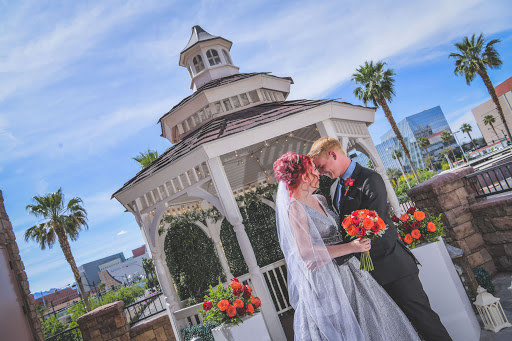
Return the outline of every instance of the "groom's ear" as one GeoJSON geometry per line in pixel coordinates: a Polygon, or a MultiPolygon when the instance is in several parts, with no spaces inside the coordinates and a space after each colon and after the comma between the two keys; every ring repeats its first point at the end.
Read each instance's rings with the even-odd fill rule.
{"type": "Polygon", "coordinates": [[[338,159],[337,158],[337,156],[335,152],[333,151],[329,151],[329,155],[333,157],[334,160],[338,159]]]}

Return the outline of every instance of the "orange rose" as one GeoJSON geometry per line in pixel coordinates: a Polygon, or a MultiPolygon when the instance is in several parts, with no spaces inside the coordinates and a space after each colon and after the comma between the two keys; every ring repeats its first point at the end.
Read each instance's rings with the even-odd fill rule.
{"type": "Polygon", "coordinates": [[[241,299],[237,299],[233,301],[233,306],[236,308],[242,308],[244,307],[244,303],[241,299]]]}
{"type": "Polygon", "coordinates": [[[355,236],[356,232],[356,228],[355,225],[352,224],[348,226],[346,230],[348,235],[352,236],[355,236]]]}
{"type": "Polygon", "coordinates": [[[436,227],[434,223],[430,222],[427,225],[427,230],[430,232],[434,232],[436,231],[436,227]]]}
{"type": "Polygon", "coordinates": [[[383,219],[379,217],[377,220],[377,224],[378,224],[381,230],[386,228],[386,225],[383,219]]]}
{"type": "Polygon", "coordinates": [[[251,302],[254,306],[256,309],[260,307],[261,305],[261,300],[257,297],[251,297],[251,302]]]}
{"type": "Polygon", "coordinates": [[[363,227],[367,230],[372,228],[374,224],[373,220],[369,218],[365,218],[364,220],[363,218],[363,227]]]}
{"type": "Polygon", "coordinates": [[[415,217],[417,221],[423,221],[421,220],[425,219],[425,213],[421,211],[415,211],[414,213],[414,217],[415,217]]]}
{"type": "Polygon", "coordinates": [[[413,240],[411,234],[406,234],[404,238],[404,242],[407,244],[411,244],[413,240]]]}
{"type": "Polygon", "coordinates": [[[343,224],[342,222],[343,227],[347,228],[352,222],[352,220],[350,216],[348,216],[343,220],[343,224]]]}
{"type": "Polygon", "coordinates": [[[417,229],[413,229],[411,233],[412,237],[415,239],[419,239],[421,237],[421,233],[420,230],[417,229]]]}
{"type": "Polygon", "coordinates": [[[233,281],[230,285],[233,290],[242,289],[242,284],[238,282],[233,281]]]}
{"type": "Polygon", "coordinates": [[[400,220],[403,222],[405,222],[409,220],[409,215],[404,213],[404,214],[401,215],[400,220]]]}
{"type": "Polygon", "coordinates": [[[233,317],[235,316],[237,311],[236,312],[236,308],[232,305],[229,305],[226,311],[227,316],[229,317],[233,317]]]}
{"type": "Polygon", "coordinates": [[[229,301],[227,300],[222,300],[218,303],[218,307],[220,311],[224,311],[228,308],[229,304],[229,301]]]}
{"type": "Polygon", "coordinates": [[[252,304],[248,304],[247,307],[247,311],[249,314],[253,314],[254,312],[254,306],[252,304]]]}

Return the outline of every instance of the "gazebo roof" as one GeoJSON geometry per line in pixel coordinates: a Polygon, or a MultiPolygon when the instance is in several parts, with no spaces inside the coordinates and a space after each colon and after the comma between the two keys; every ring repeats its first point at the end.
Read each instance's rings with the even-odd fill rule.
{"type": "Polygon", "coordinates": [[[204,91],[225,85],[256,76],[259,75],[266,75],[272,77],[290,80],[293,85],[293,81],[291,77],[280,77],[272,75],[268,72],[259,72],[255,73],[239,73],[232,75],[212,80],[206,83],[200,87],[193,93],[189,96],[185,98],[176,105],[159,119],[158,123],[160,123],[162,119],[171,114],[191,101],[198,96],[204,91]]]}
{"type": "Polygon", "coordinates": [[[222,37],[218,36],[214,36],[207,32],[198,25],[196,25],[192,27],[192,33],[190,38],[189,41],[185,47],[181,52],[182,55],[185,51],[186,51],[191,48],[195,45],[200,42],[216,39],[222,39],[229,43],[230,44],[232,44],[232,42],[222,37]]]}
{"type": "MultiPolygon", "coordinates": [[[[203,144],[210,142],[269,123],[331,102],[336,102],[333,100],[304,100],[299,100],[265,103],[214,119],[206,123],[196,131],[168,149],[156,160],[139,172],[112,195],[112,197],[145,179],[150,177],[157,172],[182,157],[186,154],[191,152],[203,144]]],[[[365,107],[344,102],[338,102],[357,107],[365,107]]]]}

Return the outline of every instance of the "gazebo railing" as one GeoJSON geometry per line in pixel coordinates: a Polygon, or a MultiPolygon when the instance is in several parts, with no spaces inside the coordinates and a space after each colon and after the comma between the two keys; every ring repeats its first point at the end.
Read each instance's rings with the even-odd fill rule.
{"type": "Polygon", "coordinates": [[[497,194],[501,194],[507,192],[512,191],[512,162],[502,164],[488,168],[481,171],[470,174],[465,177],[471,184],[476,192],[477,193],[476,198],[480,198],[497,194]]]}
{"type": "MultiPolygon", "coordinates": [[[[259,268],[265,279],[275,306],[277,313],[280,314],[292,309],[288,299],[287,278],[287,272],[285,260],[281,260],[261,268],[259,268]]],[[[174,312],[175,317],[179,326],[186,326],[202,324],[203,320],[202,316],[198,314],[198,310],[202,309],[202,303],[184,308],[174,312]]],[[[250,274],[245,274],[238,277],[241,284],[247,284],[252,287],[250,280],[250,274]]],[[[257,296],[256,292],[253,288],[253,295],[257,296]]]]}

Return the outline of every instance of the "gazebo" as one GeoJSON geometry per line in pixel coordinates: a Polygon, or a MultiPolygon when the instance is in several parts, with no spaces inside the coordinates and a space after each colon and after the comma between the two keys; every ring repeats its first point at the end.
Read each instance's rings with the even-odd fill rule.
{"type": "MultiPolygon", "coordinates": [[[[272,164],[278,157],[288,151],[306,154],[314,141],[322,136],[338,137],[345,152],[356,150],[365,154],[372,160],[377,171],[385,181],[390,205],[396,212],[400,211],[399,204],[389,181],[383,164],[368,131],[368,126],[374,122],[375,109],[332,100],[287,100],[293,80],[288,77],[277,77],[267,72],[251,73],[240,73],[238,67],[233,64],[230,54],[232,43],[224,38],[212,35],[195,25],[188,43],[180,55],[179,65],[188,68],[193,92],[159,119],[162,130],[162,136],[174,144],[154,162],[137,174],[113,195],[136,219],[155,267],[167,304],[167,309],[176,337],[180,338],[180,329],[185,326],[173,314],[182,308],[164,256],[164,236],[158,233],[164,214],[178,214],[193,209],[215,207],[233,227],[249,272],[248,277],[253,288],[262,301],[262,313],[272,340],[286,340],[268,288],[244,227],[242,217],[235,198],[239,194],[273,182],[272,164]]],[[[232,278],[220,241],[220,223],[207,220],[205,224],[197,221],[197,225],[213,241],[220,263],[227,278],[232,278]]]]}

